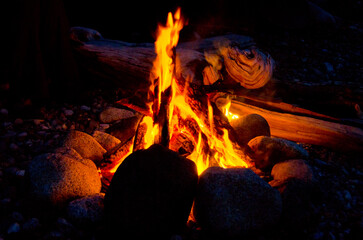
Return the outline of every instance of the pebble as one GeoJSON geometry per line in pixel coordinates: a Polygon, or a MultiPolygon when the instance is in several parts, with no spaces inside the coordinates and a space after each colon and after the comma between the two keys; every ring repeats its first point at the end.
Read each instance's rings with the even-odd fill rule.
{"type": "Polygon", "coordinates": [[[352,197],[349,191],[348,190],[344,190],[344,197],[347,201],[351,201],[352,199],[352,197]]]}
{"type": "Polygon", "coordinates": [[[11,224],[7,231],[8,234],[16,233],[20,231],[20,227],[19,223],[15,222],[16,223],[11,224]]]}
{"type": "Polygon", "coordinates": [[[11,214],[12,219],[18,222],[23,222],[24,220],[24,219],[23,215],[19,212],[16,211],[11,214]]]}
{"type": "Polygon", "coordinates": [[[13,124],[10,122],[4,122],[3,124],[4,128],[10,128],[13,124]]]}
{"type": "Polygon", "coordinates": [[[11,143],[9,147],[11,150],[15,151],[19,150],[19,148],[17,144],[13,143],[11,143]]]}
{"type": "Polygon", "coordinates": [[[79,108],[83,111],[90,111],[91,109],[91,108],[85,105],[83,105],[79,108]]]}
{"type": "Polygon", "coordinates": [[[26,132],[20,132],[20,134],[19,132],[17,136],[19,141],[24,141],[25,139],[28,135],[28,133],[26,132]]]}
{"type": "Polygon", "coordinates": [[[171,236],[170,240],[183,240],[182,236],[178,235],[175,235],[171,236]]]}
{"type": "Polygon", "coordinates": [[[324,233],[322,232],[317,232],[313,235],[313,239],[316,240],[322,239],[324,237],[324,233]]]}
{"type": "Polygon", "coordinates": [[[67,116],[72,116],[74,114],[73,110],[67,109],[65,111],[64,109],[64,114],[67,116]]]}
{"type": "Polygon", "coordinates": [[[60,232],[64,234],[67,234],[73,231],[74,230],[74,226],[64,218],[61,218],[61,217],[57,219],[57,226],[60,232]]]}
{"type": "Polygon", "coordinates": [[[39,219],[35,218],[32,218],[30,219],[24,223],[22,227],[23,227],[23,230],[28,231],[34,230],[40,227],[40,223],[39,219]]]}
{"type": "Polygon", "coordinates": [[[99,129],[98,130],[100,131],[108,129],[110,126],[111,125],[107,124],[102,123],[99,125],[99,129]]]}
{"type": "Polygon", "coordinates": [[[18,118],[14,120],[14,124],[17,125],[22,125],[24,122],[24,120],[20,118],[18,118]]]}
{"type": "Polygon", "coordinates": [[[334,68],[332,64],[328,62],[326,62],[324,63],[326,72],[330,73],[334,71],[334,68]]]}
{"type": "Polygon", "coordinates": [[[8,116],[9,113],[7,109],[3,108],[0,110],[1,115],[8,116]]]}
{"type": "Polygon", "coordinates": [[[45,238],[48,239],[59,239],[63,237],[62,233],[58,231],[53,231],[49,233],[49,238],[45,238]]]}
{"type": "Polygon", "coordinates": [[[11,198],[5,198],[1,200],[1,204],[3,205],[7,205],[7,204],[11,203],[11,198]]]}
{"type": "Polygon", "coordinates": [[[24,177],[25,175],[25,170],[21,170],[16,167],[10,167],[6,169],[6,172],[12,176],[17,177],[24,177]]]}

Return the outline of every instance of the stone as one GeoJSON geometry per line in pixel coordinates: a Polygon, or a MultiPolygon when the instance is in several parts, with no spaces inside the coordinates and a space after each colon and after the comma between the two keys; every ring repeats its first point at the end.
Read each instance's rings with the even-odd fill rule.
{"type": "Polygon", "coordinates": [[[238,143],[242,146],[243,146],[249,142],[252,138],[259,136],[270,136],[270,128],[268,122],[261,115],[255,114],[247,114],[231,121],[230,123],[236,133],[236,139],[238,143]]]}
{"type": "Polygon", "coordinates": [[[92,136],[86,133],[79,131],[71,131],[66,138],[63,144],[65,147],[72,148],[78,152],[82,157],[82,158],[89,159],[93,161],[97,164],[98,163],[103,159],[103,154],[107,152],[106,151],[92,136]]]}
{"type": "Polygon", "coordinates": [[[101,112],[99,117],[101,122],[104,123],[111,123],[122,119],[129,118],[135,116],[135,114],[131,111],[125,109],[121,109],[112,107],[110,107],[105,110],[101,112]]]}
{"type": "Polygon", "coordinates": [[[24,122],[24,120],[20,118],[18,118],[14,120],[14,125],[18,125],[18,126],[23,124],[24,122]]]}
{"type": "Polygon", "coordinates": [[[70,202],[67,208],[67,214],[71,221],[81,225],[90,225],[98,223],[103,219],[104,207],[104,193],[97,193],[92,195],[86,196],[82,198],[74,200],[70,202]]]}
{"type": "Polygon", "coordinates": [[[89,106],[83,105],[79,108],[83,111],[90,111],[91,109],[89,106]]]}
{"type": "Polygon", "coordinates": [[[56,222],[57,229],[59,230],[62,235],[68,234],[74,231],[75,229],[73,225],[66,219],[61,217],[59,217],[56,222]]]}
{"type": "Polygon", "coordinates": [[[267,229],[277,223],[280,217],[282,209],[282,204],[280,194],[251,170],[246,168],[229,168],[225,169],[218,167],[212,167],[205,170],[200,177],[193,209],[194,216],[197,222],[206,233],[211,236],[230,238],[239,238],[255,231],[267,229]]]}
{"type": "Polygon", "coordinates": [[[9,113],[7,109],[3,108],[1,109],[0,110],[0,114],[4,116],[8,116],[9,113]]]}
{"type": "Polygon", "coordinates": [[[94,131],[94,132],[92,135],[101,146],[107,151],[109,151],[121,142],[120,140],[109,134],[104,132],[98,131],[94,131]]]}
{"type": "Polygon", "coordinates": [[[126,142],[127,141],[131,138],[135,136],[137,128],[140,122],[141,116],[142,115],[139,115],[128,118],[122,119],[116,123],[113,124],[105,131],[118,139],[122,142],[126,142]]]}
{"type": "Polygon", "coordinates": [[[29,164],[27,172],[28,173],[30,189],[31,194],[35,197],[55,205],[62,205],[68,201],[100,192],[101,188],[101,182],[97,168],[95,164],[91,160],[78,157],[74,150],[72,154],[66,154],[58,152],[42,154],[34,158],[29,164]]]}
{"type": "Polygon", "coordinates": [[[154,237],[160,239],[169,239],[172,235],[179,234],[184,228],[188,219],[192,205],[198,180],[197,169],[195,163],[160,145],[154,145],[147,149],[136,151],[127,157],[118,168],[110,184],[105,196],[105,219],[111,235],[117,233],[119,237],[131,235],[136,239],[144,237],[149,238],[154,237]]]}
{"type": "Polygon", "coordinates": [[[269,137],[265,136],[259,136],[254,138],[248,142],[248,146],[252,149],[253,153],[253,158],[256,167],[260,169],[265,171],[269,171],[276,163],[287,160],[292,159],[308,159],[308,152],[303,148],[299,145],[291,141],[285,139],[269,137]]]}
{"type": "Polygon", "coordinates": [[[325,69],[327,73],[329,73],[334,72],[334,68],[332,64],[328,62],[324,62],[325,69]]]}
{"type": "Polygon", "coordinates": [[[30,219],[24,223],[22,227],[24,231],[32,231],[40,227],[41,226],[40,222],[38,218],[32,218],[30,219]]]}
{"type": "Polygon", "coordinates": [[[19,232],[21,228],[19,223],[15,222],[16,223],[11,224],[7,230],[7,234],[12,234],[17,233],[19,232]]]}
{"type": "Polygon", "coordinates": [[[73,110],[68,109],[64,110],[65,117],[66,116],[72,116],[74,114],[73,110]]]}
{"type": "Polygon", "coordinates": [[[291,159],[293,160],[289,160],[275,164],[273,168],[272,167],[271,175],[273,178],[273,184],[270,183],[270,185],[277,184],[281,184],[288,181],[290,179],[297,179],[307,183],[311,183],[313,180],[313,173],[311,169],[305,160],[299,159],[291,159]]]}

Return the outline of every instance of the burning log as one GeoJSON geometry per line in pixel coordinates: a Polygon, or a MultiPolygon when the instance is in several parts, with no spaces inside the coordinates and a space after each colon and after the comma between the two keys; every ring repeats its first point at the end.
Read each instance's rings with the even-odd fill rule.
{"type": "MultiPolygon", "coordinates": [[[[226,35],[192,42],[180,43],[175,51],[178,59],[176,65],[176,75],[202,83],[204,77],[208,76],[204,72],[206,67],[211,67],[216,74],[210,77],[210,83],[216,82],[217,78],[222,76],[221,71],[228,75],[228,79],[236,82],[246,88],[253,89],[262,87],[270,80],[274,63],[270,56],[263,53],[254,47],[253,40],[249,37],[237,35],[226,35]]],[[[148,90],[150,74],[153,64],[156,55],[154,51],[154,45],[150,43],[130,43],[119,41],[105,39],[95,30],[77,27],[71,30],[71,38],[74,43],[74,51],[80,63],[87,71],[93,75],[109,81],[117,86],[127,87],[128,89],[120,89],[125,91],[129,90],[129,95],[134,95],[136,90],[144,89],[148,90]]]]}
{"type": "MultiPolygon", "coordinates": [[[[247,114],[255,113],[261,115],[266,119],[270,126],[272,136],[283,138],[293,141],[323,146],[338,150],[352,152],[363,152],[363,130],[359,128],[338,123],[318,119],[310,117],[300,116],[290,114],[267,110],[234,100],[231,101],[230,111],[241,116],[247,114]]],[[[215,99],[216,105],[221,108],[227,104],[230,100],[220,97],[215,99]]]]}

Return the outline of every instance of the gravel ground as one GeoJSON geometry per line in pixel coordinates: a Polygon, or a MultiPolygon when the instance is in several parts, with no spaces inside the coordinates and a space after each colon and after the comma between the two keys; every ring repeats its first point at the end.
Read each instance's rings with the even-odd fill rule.
{"type": "MultiPolygon", "coordinates": [[[[106,127],[99,122],[98,115],[103,109],[114,104],[116,93],[103,90],[94,90],[82,101],[75,103],[64,103],[56,102],[32,109],[32,114],[27,114],[8,108],[4,99],[0,99],[0,221],[0,239],[94,239],[98,237],[102,226],[89,229],[76,225],[70,221],[61,209],[46,208],[31,200],[27,195],[26,166],[33,157],[57,146],[68,131],[73,129],[92,133],[94,129],[106,127]]],[[[362,78],[363,74],[362,61],[362,46],[363,25],[355,23],[343,22],[338,25],[336,31],[332,33],[316,33],[309,35],[304,35],[285,33],[282,40],[281,35],[263,34],[254,36],[259,47],[269,52],[277,62],[275,77],[283,81],[291,81],[304,85],[325,84],[339,85],[346,87],[362,89],[362,78]]],[[[318,198],[312,203],[311,210],[312,217],[310,222],[293,237],[305,239],[362,239],[363,235],[363,179],[362,156],[350,153],[341,153],[321,147],[304,144],[304,148],[311,154],[308,162],[313,168],[315,176],[318,181],[320,191],[318,198]]],[[[175,236],[174,239],[202,239],[201,233],[195,223],[189,221],[187,230],[184,236],[175,236]]],[[[270,235],[257,236],[258,239],[280,239],[291,235],[288,229],[280,228],[270,235]]]]}

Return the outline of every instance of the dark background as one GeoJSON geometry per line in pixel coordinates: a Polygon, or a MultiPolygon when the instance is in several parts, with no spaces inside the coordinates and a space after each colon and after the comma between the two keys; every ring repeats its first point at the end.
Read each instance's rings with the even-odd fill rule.
{"type": "Polygon", "coordinates": [[[259,46],[268,45],[271,41],[269,36],[270,32],[282,42],[286,40],[286,36],[315,36],[316,34],[327,33],[326,39],[342,34],[337,26],[341,21],[350,21],[354,23],[362,23],[362,1],[350,0],[314,0],[313,2],[334,15],[336,23],[324,22],[318,14],[310,12],[307,0],[242,0],[238,1],[232,0],[168,0],[140,1],[136,0],[120,1],[105,0],[94,2],[82,0],[75,1],[67,0],[15,0],[2,3],[0,17],[3,46],[2,53],[3,63],[0,68],[0,93],[3,104],[22,105],[30,99],[31,103],[44,101],[44,99],[55,98],[63,99],[77,95],[78,89],[85,85],[79,71],[77,64],[73,58],[68,37],[69,28],[73,26],[79,26],[92,28],[98,31],[106,38],[134,42],[153,42],[155,30],[158,22],[164,23],[168,12],[174,12],[179,5],[182,9],[182,13],[188,21],[188,25],[181,31],[181,42],[230,32],[252,36],[258,41],[259,46]]]}

